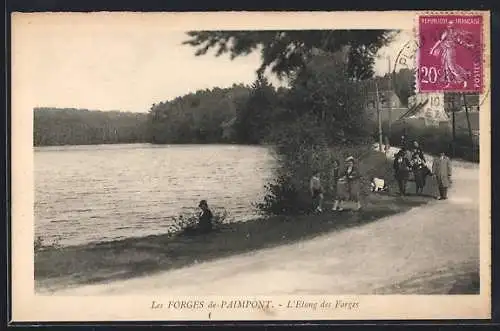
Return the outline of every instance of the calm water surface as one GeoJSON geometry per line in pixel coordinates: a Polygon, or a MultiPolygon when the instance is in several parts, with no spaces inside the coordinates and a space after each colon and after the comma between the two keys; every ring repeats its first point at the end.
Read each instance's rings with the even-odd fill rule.
{"type": "Polygon", "coordinates": [[[162,146],[136,144],[128,145],[41,147],[35,149],[35,233],[48,242],[56,242],[61,245],[71,245],[165,233],[170,223],[168,218],[195,207],[200,199],[207,199],[212,206],[226,208],[234,220],[244,220],[257,215],[252,204],[262,198],[264,191],[263,187],[271,175],[273,160],[268,150],[261,147],[218,145],[178,145],[162,146]]]}

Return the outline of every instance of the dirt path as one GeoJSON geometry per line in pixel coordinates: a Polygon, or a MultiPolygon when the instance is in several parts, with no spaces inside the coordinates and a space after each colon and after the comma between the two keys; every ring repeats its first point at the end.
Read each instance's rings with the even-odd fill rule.
{"type": "Polygon", "coordinates": [[[468,283],[477,275],[479,268],[479,166],[456,162],[454,166],[454,183],[448,201],[434,201],[425,206],[363,226],[325,235],[303,242],[231,257],[150,276],[105,284],[84,286],[54,293],[58,295],[94,295],[167,294],[171,296],[180,295],[216,295],[347,294],[400,293],[451,293],[459,287],[457,282],[468,283]]]}

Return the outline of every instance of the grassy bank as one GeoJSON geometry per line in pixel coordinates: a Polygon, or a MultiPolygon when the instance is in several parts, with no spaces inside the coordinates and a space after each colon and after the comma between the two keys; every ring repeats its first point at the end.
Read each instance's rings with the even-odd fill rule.
{"type": "Polygon", "coordinates": [[[318,215],[290,216],[277,216],[265,219],[257,219],[245,222],[227,224],[217,232],[193,237],[179,236],[171,236],[164,234],[139,238],[132,238],[111,242],[61,248],[49,248],[35,253],[35,277],[37,289],[57,289],[73,286],[131,278],[182,267],[223,257],[281,245],[307,239],[330,232],[363,225],[397,213],[401,213],[430,201],[431,197],[419,197],[415,196],[399,197],[394,195],[370,194],[365,201],[364,208],[358,212],[347,211],[336,213],[328,211],[318,215]]]}

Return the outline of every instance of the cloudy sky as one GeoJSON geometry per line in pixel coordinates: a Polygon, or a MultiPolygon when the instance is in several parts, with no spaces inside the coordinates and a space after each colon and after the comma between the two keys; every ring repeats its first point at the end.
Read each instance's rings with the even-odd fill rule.
{"type": "MultiPolygon", "coordinates": [[[[258,53],[232,60],[226,55],[218,58],[210,55],[195,57],[193,47],[181,44],[187,37],[184,31],[175,31],[148,26],[140,27],[132,25],[106,24],[75,24],[70,20],[60,20],[51,24],[39,24],[35,21],[13,30],[13,72],[19,76],[18,83],[26,89],[24,95],[30,98],[34,106],[87,108],[92,109],[146,112],[153,103],[170,99],[199,89],[230,86],[234,83],[251,83],[255,78],[255,71],[259,64],[260,57],[258,53]]],[[[376,71],[383,74],[388,71],[388,62],[385,56],[394,59],[404,43],[411,39],[411,34],[404,31],[391,46],[381,50],[381,58],[377,60],[376,71]]]]}

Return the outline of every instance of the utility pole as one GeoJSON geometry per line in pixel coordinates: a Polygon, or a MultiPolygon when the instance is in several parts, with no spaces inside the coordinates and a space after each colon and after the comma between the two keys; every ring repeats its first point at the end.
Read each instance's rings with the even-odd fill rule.
{"type": "Polygon", "coordinates": [[[453,95],[452,102],[452,110],[451,108],[452,114],[452,156],[454,157],[456,156],[456,152],[455,148],[456,144],[456,129],[455,114],[457,105],[455,95],[453,95]]]}
{"type": "Polygon", "coordinates": [[[389,86],[388,115],[388,136],[390,137],[392,132],[391,128],[392,124],[392,97],[393,89],[392,80],[391,65],[391,61],[389,56],[387,56],[388,64],[389,82],[389,86]]]}
{"type": "Polygon", "coordinates": [[[466,102],[466,97],[465,93],[462,93],[463,100],[465,109],[467,122],[471,146],[471,153],[472,153],[471,157],[475,156],[474,155],[474,146],[473,139],[472,130],[470,122],[468,107],[467,100],[466,102]]]}
{"type": "Polygon", "coordinates": [[[379,143],[379,151],[382,152],[383,150],[383,141],[382,126],[382,122],[380,110],[380,105],[379,94],[378,85],[377,81],[375,81],[376,95],[376,101],[377,117],[378,123],[379,143]]]}

